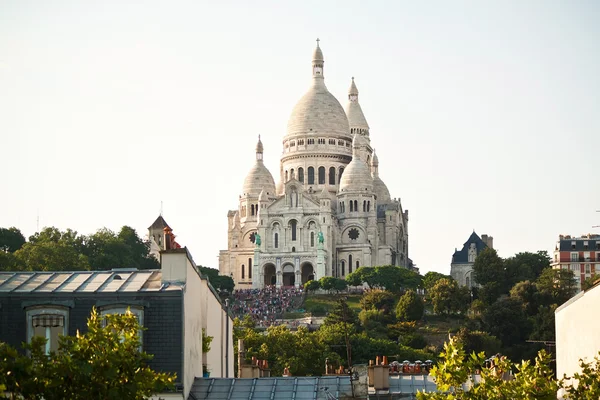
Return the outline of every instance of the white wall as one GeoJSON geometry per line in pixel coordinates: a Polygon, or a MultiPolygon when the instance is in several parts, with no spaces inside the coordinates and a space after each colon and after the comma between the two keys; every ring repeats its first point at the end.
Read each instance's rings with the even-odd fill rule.
{"type": "Polygon", "coordinates": [[[184,308],[184,360],[183,381],[185,398],[187,399],[195,377],[202,377],[202,329],[203,311],[201,306],[203,303],[201,294],[203,283],[191,263],[187,260],[186,271],[186,283],[183,296],[184,308]]]}
{"type": "Polygon", "coordinates": [[[564,374],[571,376],[576,372],[580,372],[579,359],[586,359],[590,363],[600,350],[600,303],[600,284],[585,292],[581,292],[556,310],[556,351],[557,377],[562,378],[564,374]]]}

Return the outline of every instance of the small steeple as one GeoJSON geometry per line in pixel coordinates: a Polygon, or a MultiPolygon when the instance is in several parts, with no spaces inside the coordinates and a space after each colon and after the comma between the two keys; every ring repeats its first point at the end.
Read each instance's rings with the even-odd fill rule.
{"type": "Polygon", "coordinates": [[[258,141],[256,147],[256,160],[258,161],[262,161],[263,159],[263,145],[259,134],[258,139],[258,141]]]}
{"type": "Polygon", "coordinates": [[[349,89],[348,96],[349,101],[352,102],[358,102],[358,94],[359,94],[358,90],[354,81],[354,77],[352,77],[352,80],[351,85],[349,89]]]}
{"type": "Polygon", "coordinates": [[[373,156],[371,162],[371,166],[372,174],[373,178],[379,177],[378,176],[378,164],[379,166],[378,158],[376,154],[375,149],[373,149],[373,156]]]}
{"type": "Polygon", "coordinates": [[[319,45],[320,39],[317,38],[317,45],[313,53],[312,64],[313,78],[318,78],[323,79],[323,71],[324,59],[322,51],[319,45]]]}

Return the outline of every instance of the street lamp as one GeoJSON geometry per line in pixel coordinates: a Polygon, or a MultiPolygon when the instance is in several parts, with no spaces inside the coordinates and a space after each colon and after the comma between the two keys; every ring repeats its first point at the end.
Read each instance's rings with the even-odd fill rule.
{"type": "Polygon", "coordinates": [[[229,376],[228,372],[229,360],[229,298],[225,298],[226,312],[226,332],[225,330],[226,339],[225,343],[226,347],[225,354],[225,364],[226,362],[225,371],[225,377],[228,378],[229,376]]]}

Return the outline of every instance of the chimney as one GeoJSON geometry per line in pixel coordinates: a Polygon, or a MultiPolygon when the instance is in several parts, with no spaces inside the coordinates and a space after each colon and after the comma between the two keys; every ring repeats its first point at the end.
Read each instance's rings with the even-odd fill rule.
{"type": "Polygon", "coordinates": [[[243,339],[239,339],[238,342],[238,378],[242,378],[242,367],[245,363],[245,352],[244,343],[243,339]]]}
{"type": "Polygon", "coordinates": [[[375,365],[372,365],[372,359],[370,362],[368,373],[369,382],[369,386],[372,386],[376,391],[383,390],[389,390],[390,386],[389,381],[389,367],[387,364],[387,355],[381,358],[377,355],[375,365]],[[382,358],[384,362],[379,363],[382,358]]]}

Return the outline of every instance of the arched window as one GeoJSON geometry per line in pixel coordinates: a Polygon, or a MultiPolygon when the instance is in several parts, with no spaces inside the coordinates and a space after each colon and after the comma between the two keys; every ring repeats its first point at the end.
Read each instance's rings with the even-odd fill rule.
{"type": "Polygon", "coordinates": [[[325,184],[325,168],[321,166],[318,170],[318,184],[325,184]]]}
{"type": "Polygon", "coordinates": [[[466,287],[470,288],[470,278],[468,275],[466,278],[466,287]]]}
{"type": "Polygon", "coordinates": [[[252,258],[249,258],[248,261],[248,278],[251,279],[252,277],[252,258]]]}
{"type": "Polygon", "coordinates": [[[353,202],[352,200],[349,202],[350,206],[350,211],[351,213],[354,209],[353,206],[353,202]]]}
{"type": "Polygon", "coordinates": [[[338,177],[338,183],[342,182],[341,181],[342,175],[344,171],[344,168],[342,167],[339,168],[338,177]]]}
{"type": "Polygon", "coordinates": [[[285,174],[285,182],[289,181],[288,180],[288,172],[286,169],[285,174]]]}
{"type": "Polygon", "coordinates": [[[349,255],[348,258],[349,269],[349,273],[353,272],[352,271],[352,259],[353,259],[352,255],[349,255]]]}
{"type": "Polygon", "coordinates": [[[341,276],[345,276],[345,261],[342,260],[341,263],[341,276]]]}
{"type": "Polygon", "coordinates": [[[309,185],[314,184],[314,169],[313,167],[309,167],[308,170],[308,183],[309,185]]]}
{"type": "Polygon", "coordinates": [[[245,267],[242,263],[241,270],[241,278],[242,280],[245,279],[245,267]]]}
{"type": "Polygon", "coordinates": [[[313,247],[314,247],[314,232],[311,232],[310,235],[310,246],[313,247]]]}
{"type": "Polygon", "coordinates": [[[366,200],[363,200],[363,212],[366,212],[366,200]]]}
{"type": "Polygon", "coordinates": [[[278,248],[278,241],[279,237],[278,233],[275,233],[274,236],[274,248],[278,248]]]}
{"type": "Polygon", "coordinates": [[[359,262],[357,259],[356,264],[356,270],[360,269],[359,268],[359,262]]]}
{"type": "Polygon", "coordinates": [[[357,211],[358,211],[358,204],[357,200],[354,200],[354,210],[357,211]]]}
{"type": "Polygon", "coordinates": [[[370,201],[368,201],[367,204],[367,212],[371,211],[370,210],[370,201]]]}
{"type": "Polygon", "coordinates": [[[297,223],[295,220],[291,220],[290,222],[291,230],[291,239],[292,241],[296,241],[297,231],[297,223]]]}
{"type": "Polygon", "coordinates": [[[251,214],[252,216],[255,215],[255,211],[253,203],[251,206],[251,214]]]}
{"type": "Polygon", "coordinates": [[[304,170],[301,166],[299,169],[298,167],[298,180],[303,183],[304,181],[304,170]]]}
{"type": "Polygon", "coordinates": [[[329,172],[329,184],[331,185],[335,185],[336,182],[335,175],[336,170],[335,167],[330,167],[329,172]]]}
{"type": "Polygon", "coordinates": [[[290,171],[290,179],[295,179],[295,172],[293,168],[290,171]]]}

